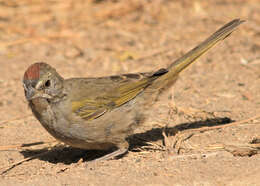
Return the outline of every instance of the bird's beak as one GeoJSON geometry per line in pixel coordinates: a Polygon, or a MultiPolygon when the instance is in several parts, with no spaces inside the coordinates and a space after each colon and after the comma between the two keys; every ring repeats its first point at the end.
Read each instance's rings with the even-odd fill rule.
{"type": "Polygon", "coordinates": [[[37,89],[30,88],[32,89],[27,89],[25,92],[26,99],[29,101],[37,98],[45,98],[50,99],[51,97],[51,96],[40,91],[35,90],[37,89]]]}

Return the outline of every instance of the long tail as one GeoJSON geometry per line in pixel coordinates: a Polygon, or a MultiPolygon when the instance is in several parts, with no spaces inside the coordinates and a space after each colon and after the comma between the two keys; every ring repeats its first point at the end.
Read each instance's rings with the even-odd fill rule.
{"type": "Polygon", "coordinates": [[[243,20],[238,19],[234,19],[234,20],[228,23],[222,27],[213,34],[208,38],[197,46],[188,52],[183,56],[180,58],[176,60],[166,69],[168,72],[164,74],[154,81],[155,88],[156,87],[163,87],[167,85],[165,84],[170,84],[175,81],[179,73],[201,56],[201,55],[205,53],[218,42],[228,37],[240,24],[244,22],[243,20]]]}

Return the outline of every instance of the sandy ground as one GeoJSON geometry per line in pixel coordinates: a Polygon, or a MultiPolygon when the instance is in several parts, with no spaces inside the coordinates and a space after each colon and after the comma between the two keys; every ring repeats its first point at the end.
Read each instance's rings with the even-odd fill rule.
{"type": "Polygon", "coordinates": [[[258,155],[258,144],[249,144],[256,141],[260,136],[259,114],[260,100],[260,0],[245,1],[241,0],[179,1],[156,0],[152,1],[59,1],[46,1],[18,0],[16,1],[1,1],[0,6],[0,125],[0,171],[4,171],[15,162],[45,152],[39,157],[16,166],[1,174],[0,185],[260,185],[260,155],[258,155]],[[213,49],[182,73],[174,87],[175,105],[175,122],[170,125],[177,128],[182,132],[167,138],[162,136],[162,128],[147,132],[145,136],[132,138],[130,142],[131,146],[129,153],[120,159],[93,163],[88,161],[103,154],[95,151],[86,151],[60,146],[48,151],[47,145],[28,146],[28,144],[54,140],[31,114],[26,102],[21,81],[25,70],[32,62],[43,61],[53,65],[65,78],[83,76],[102,76],[130,72],[150,71],[166,66],[204,39],[222,25],[235,18],[246,19],[245,23],[228,38],[213,49]],[[225,128],[192,133],[191,128],[211,127],[226,124],[225,128]],[[181,144],[174,145],[175,140],[182,135],[189,138],[181,144]],[[242,121],[229,127],[229,122],[242,121]],[[17,148],[24,143],[28,147],[17,148]]]}

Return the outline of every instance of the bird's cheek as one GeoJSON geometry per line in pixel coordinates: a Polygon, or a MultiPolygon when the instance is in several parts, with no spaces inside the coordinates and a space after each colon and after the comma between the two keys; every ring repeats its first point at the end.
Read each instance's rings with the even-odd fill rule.
{"type": "Polygon", "coordinates": [[[46,89],[45,91],[45,95],[46,94],[53,97],[59,94],[59,91],[55,89],[46,89]]]}
{"type": "Polygon", "coordinates": [[[31,100],[34,96],[35,94],[35,90],[33,89],[27,89],[25,92],[25,96],[27,100],[31,100]]]}

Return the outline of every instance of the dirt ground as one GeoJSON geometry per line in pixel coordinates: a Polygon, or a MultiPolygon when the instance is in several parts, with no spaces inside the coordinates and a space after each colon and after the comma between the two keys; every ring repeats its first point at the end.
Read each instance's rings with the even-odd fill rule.
{"type": "Polygon", "coordinates": [[[15,1],[0,1],[0,134],[0,185],[260,185],[260,155],[258,154],[260,133],[260,15],[260,0],[221,0],[197,1],[144,0],[76,1],[48,0],[44,1],[24,0],[15,1]],[[131,137],[129,153],[120,159],[92,163],[88,161],[105,153],[104,152],[88,151],[62,146],[51,148],[50,144],[31,145],[40,142],[46,142],[54,140],[31,114],[26,102],[21,81],[25,70],[31,64],[38,61],[44,61],[55,67],[65,78],[73,77],[102,76],[122,73],[150,71],[165,67],[207,37],[221,26],[235,18],[247,20],[232,35],[214,48],[183,72],[174,87],[175,106],[173,106],[175,122],[170,125],[181,132],[165,137],[161,134],[163,127],[148,131],[145,135],[131,137]],[[191,131],[195,128],[215,127],[222,125],[226,127],[201,132],[191,131]],[[41,153],[45,153],[40,156],[13,167],[12,164],[25,158],[32,157],[41,153]]]}

